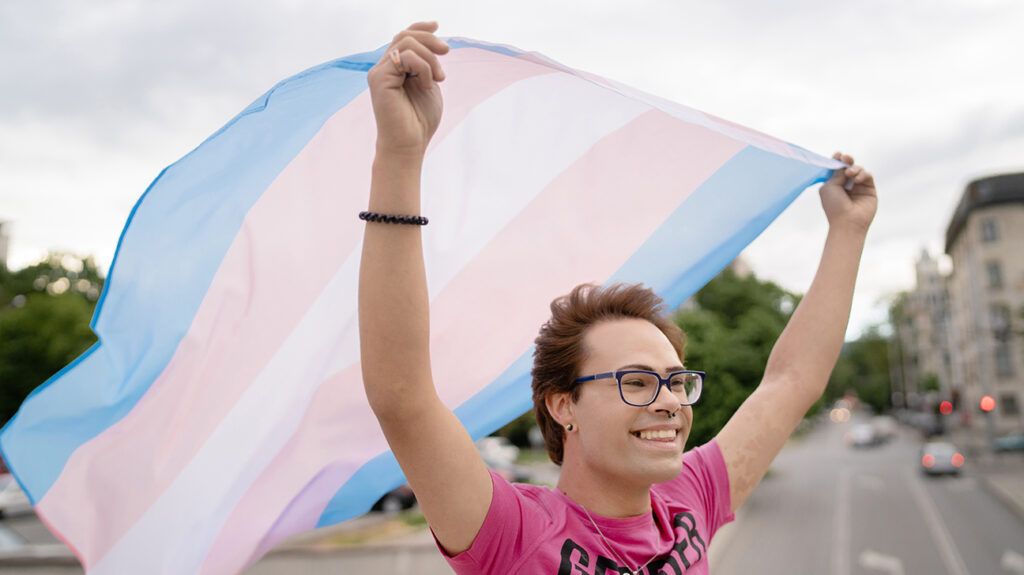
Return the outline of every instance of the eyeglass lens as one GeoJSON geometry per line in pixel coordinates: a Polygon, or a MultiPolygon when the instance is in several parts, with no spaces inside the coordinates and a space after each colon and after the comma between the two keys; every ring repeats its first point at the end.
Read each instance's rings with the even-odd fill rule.
{"type": "MultiPolygon", "coordinates": [[[[648,405],[654,401],[660,387],[660,382],[658,376],[652,373],[638,372],[621,373],[620,384],[623,397],[627,403],[638,406],[648,405]]],[[[673,375],[670,386],[673,393],[685,403],[690,404],[694,403],[699,397],[702,382],[700,374],[688,373],[681,373],[673,375]]]]}

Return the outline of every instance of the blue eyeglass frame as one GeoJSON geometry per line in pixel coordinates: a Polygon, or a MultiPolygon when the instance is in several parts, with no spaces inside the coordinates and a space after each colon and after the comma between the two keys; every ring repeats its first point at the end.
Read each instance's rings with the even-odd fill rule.
{"type": "Polygon", "coordinates": [[[616,379],[621,400],[628,405],[636,407],[645,407],[654,403],[660,394],[661,388],[664,387],[671,393],[671,378],[679,374],[696,374],[700,376],[700,387],[696,399],[692,402],[681,401],[679,405],[686,406],[691,406],[696,404],[702,395],[704,379],[706,378],[706,372],[694,370],[681,370],[670,372],[666,377],[662,377],[659,373],[652,371],[646,370],[631,369],[611,372],[607,372],[586,376],[582,376],[574,380],[574,383],[583,383],[589,381],[612,378],[616,379]],[[640,373],[651,374],[659,379],[659,385],[657,390],[650,401],[642,405],[631,403],[625,399],[622,389],[622,376],[633,373],[640,373]]]}

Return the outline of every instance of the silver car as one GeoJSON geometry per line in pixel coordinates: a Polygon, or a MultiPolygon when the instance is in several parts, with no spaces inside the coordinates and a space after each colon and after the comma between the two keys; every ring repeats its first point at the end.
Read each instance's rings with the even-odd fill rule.
{"type": "Polygon", "coordinates": [[[965,462],[963,454],[952,444],[944,442],[928,442],[921,449],[919,462],[923,473],[930,475],[953,474],[959,474],[965,462]]]}

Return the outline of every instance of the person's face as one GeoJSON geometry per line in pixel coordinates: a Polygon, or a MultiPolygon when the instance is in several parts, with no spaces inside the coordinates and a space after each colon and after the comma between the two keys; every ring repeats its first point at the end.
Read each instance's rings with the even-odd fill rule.
{"type": "MultiPolygon", "coordinates": [[[[670,480],[680,473],[682,465],[681,456],[692,422],[692,407],[680,405],[681,399],[662,386],[655,402],[645,408],[627,405],[619,396],[616,380],[612,378],[583,382],[578,401],[570,406],[578,431],[567,434],[565,457],[582,457],[587,467],[630,483],[652,484],[670,480]],[[674,439],[668,441],[642,438],[638,432],[655,429],[676,431],[674,439]],[[669,413],[676,413],[676,417],[670,418],[669,413]]],[[[584,337],[584,348],[587,353],[578,375],[583,376],[626,369],[649,369],[663,375],[682,368],[674,348],[664,334],[653,324],[645,320],[631,318],[603,321],[589,328],[584,337]]]]}

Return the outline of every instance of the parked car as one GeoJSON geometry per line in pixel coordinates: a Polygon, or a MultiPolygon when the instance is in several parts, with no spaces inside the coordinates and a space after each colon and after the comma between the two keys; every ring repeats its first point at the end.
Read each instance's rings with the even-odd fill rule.
{"type": "Polygon", "coordinates": [[[408,509],[414,506],[416,502],[415,494],[407,484],[404,484],[389,492],[380,498],[372,507],[372,511],[381,511],[387,513],[393,513],[408,509]]]}
{"type": "Polygon", "coordinates": [[[953,444],[944,442],[928,442],[921,448],[919,462],[921,471],[928,475],[959,474],[965,462],[964,456],[953,444]]]}
{"type": "Polygon", "coordinates": [[[1024,433],[1020,434],[1016,434],[995,438],[993,442],[993,446],[994,450],[999,452],[1020,451],[1024,451],[1024,433]]]}
{"type": "Polygon", "coordinates": [[[0,518],[24,514],[31,512],[32,507],[27,496],[23,491],[20,486],[10,473],[0,474],[0,518]]]}

